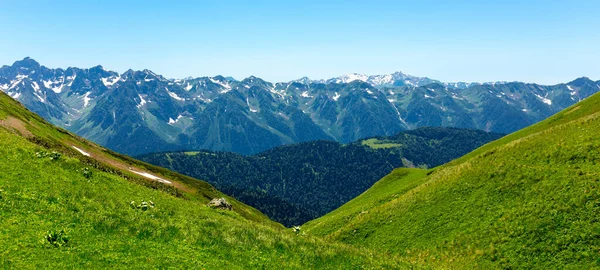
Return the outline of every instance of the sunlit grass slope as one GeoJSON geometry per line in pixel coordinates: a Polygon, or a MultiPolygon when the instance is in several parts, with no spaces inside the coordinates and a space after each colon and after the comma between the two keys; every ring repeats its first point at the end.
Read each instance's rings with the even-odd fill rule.
{"type": "Polygon", "coordinates": [[[304,227],[310,234],[318,235],[358,246],[374,248],[384,253],[393,254],[420,265],[437,268],[534,268],[543,269],[564,268],[581,269],[600,268],[600,95],[597,94],[540,123],[488,144],[459,159],[429,171],[398,169],[383,179],[359,197],[322,218],[307,223],[304,227]]]}
{"type": "Polygon", "coordinates": [[[387,256],[376,255],[371,251],[323,241],[308,235],[296,234],[269,220],[259,212],[225,196],[233,204],[234,211],[213,209],[205,206],[209,199],[224,196],[206,183],[151,166],[110,152],[45,123],[42,119],[32,114],[4,94],[0,92],[0,247],[0,268],[31,269],[98,268],[148,268],[239,269],[284,268],[299,269],[322,268],[394,268],[400,266],[387,256]],[[169,185],[136,176],[130,169],[151,173],[173,183],[169,185]],[[74,150],[73,146],[83,149],[92,156],[87,157],[74,150]]]}

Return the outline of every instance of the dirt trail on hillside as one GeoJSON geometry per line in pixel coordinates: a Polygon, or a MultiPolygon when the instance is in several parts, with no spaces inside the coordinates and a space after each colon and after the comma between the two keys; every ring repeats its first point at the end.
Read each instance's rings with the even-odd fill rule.
{"type": "MultiPolygon", "coordinates": [[[[195,191],[181,183],[167,179],[164,177],[160,177],[147,171],[130,165],[116,159],[96,147],[86,145],[83,148],[83,144],[75,140],[73,141],[69,140],[68,144],[74,149],[82,155],[92,158],[120,170],[130,172],[142,177],[168,185],[174,186],[175,188],[191,193],[195,191]]],[[[34,137],[33,133],[28,130],[24,122],[19,119],[12,116],[9,116],[5,119],[0,120],[0,127],[3,127],[12,132],[18,133],[21,137],[30,138],[34,137]]]]}
{"type": "Polygon", "coordinates": [[[163,176],[160,177],[154,174],[147,171],[131,165],[125,163],[121,161],[116,160],[109,155],[94,147],[92,149],[74,145],[70,145],[76,150],[83,155],[97,160],[101,162],[109,165],[117,169],[133,173],[141,177],[155,181],[160,182],[164,184],[173,186],[178,189],[189,193],[193,193],[195,191],[181,183],[174,181],[163,176]]]}
{"type": "Polygon", "coordinates": [[[10,130],[15,130],[20,133],[21,136],[28,138],[33,136],[33,134],[26,128],[24,123],[20,120],[14,117],[10,116],[9,115],[6,119],[2,120],[0,120],[0,126],[6,127],[10,130]]]}

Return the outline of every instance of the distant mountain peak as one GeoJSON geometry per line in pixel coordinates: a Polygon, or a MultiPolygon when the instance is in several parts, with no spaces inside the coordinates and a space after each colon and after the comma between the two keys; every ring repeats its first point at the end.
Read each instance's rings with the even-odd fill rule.
{"type": "Polygon", "coordinates": [[[242,79],[242,83],[247,84],[258,84],[262,85],[267,84],[271,84],[258,77],[252,75],[247,78],[243,80],[242,79]]]}
{"type": "Polygon", "coordinates": [[[107,70],[101,65],[97,65],[89,69],[92,70],[98,70],[109,71],[107,70]]]}
{"type": "Polygon", "coordinates": [[[593,82],[592,80],[587,77],[583,76],[585,77],[580,77],[566,84],[572,85],[579,86],[584,84],[593,82]]]}
{"type": "Polygon", "coordinates": [[[151,75],[157,77],[160,75],[158,75],[152,71],[148,69],[144,69],[142,72],[148,75],[151,75]]]}
{"type": "Polygon", "coordinates": [[[14,62],[13,67],[29,69],[39,69],[41,66],[37,61],[32,58],[28,56],[29,57],[26,57],[22,60],[14,62]]]}

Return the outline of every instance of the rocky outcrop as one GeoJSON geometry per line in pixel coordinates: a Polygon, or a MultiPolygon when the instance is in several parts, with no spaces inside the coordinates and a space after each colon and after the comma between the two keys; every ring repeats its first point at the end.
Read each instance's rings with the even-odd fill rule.
{"type": "Polygon", "coordinates": [[[228,210],[232,210],[232,205],[228,202],[227,202],[225,198],[213,198],[208,204],[208,206],[212,208],[228,210]]]}

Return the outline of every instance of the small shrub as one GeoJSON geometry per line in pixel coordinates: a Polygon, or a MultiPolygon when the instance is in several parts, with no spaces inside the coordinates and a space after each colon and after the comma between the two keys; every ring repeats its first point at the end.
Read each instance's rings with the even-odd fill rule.
{"type": "Polygon", "coordinates": [[[294,226],[292,229],[292,230],[295,234],[300,235],[301,233],[301,228],[298,226],[294,226]]]}
{"type": "Polygon", "coordinates": [[[55,161],[59,159],[60,159],[61,155],[61,154],[55,151],[54,151],[48,156],[50,156],[50,160],[55,161]]]}
{"type": "Polygon", "coordinates": [[[0,200],[3,199],[3,191],[4,190],[0,189],[0,200]]]}
{"type": "Polygon", "coordinates": [[[130,204],[130,206],[132,209],[146,211],[150,209],[155,207],[154,203],[151,201],[141,201],[141,203],[140,204],[136,204],[135,201],[131,201],[130,204]]]}
{"type": "Polygon", "coordinates": [[[56,247],[61,247],[67,245],[69,241],[69,238],[64,229],[61,230],[57,232],[55,231],[48,231],[46,235],[45,236],[45,240],[49,243],[56,247]]]}
{"type": "Polygon", "coordinates": [[[83,172],[83,176],[88,179],[90,179],[91,178],[93,173],[92,172],[89,168],[85,167],[87,168],[84,168],[83,172]]]}
{"type": "Polygon", "coordinates": [[[38,151],[40,152],[36,152],[35,154],[37,158],[43,158],[50,157],[50,160],[55,161],[59,159],[62,155],[62,154],[55,151],[49,153],[45,151],[38,151]]]}

